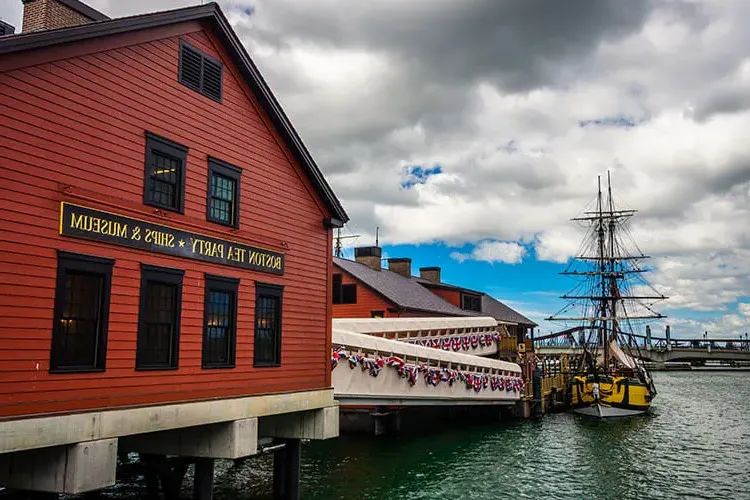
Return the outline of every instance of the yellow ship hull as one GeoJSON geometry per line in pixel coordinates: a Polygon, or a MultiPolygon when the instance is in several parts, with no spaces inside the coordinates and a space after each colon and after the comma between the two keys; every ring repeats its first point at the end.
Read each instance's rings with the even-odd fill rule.
{"type": "Polygon", "coordinates": [[[590,376],[574,376],[571,382],[571,406],[575,412],[585,415],[601,418],[629,416],[644,413],[649,410],[653,396],[648,386],[637,379],[619,376],[612,377],[603,375],[598,378],[599,394],[597,399],[594,392],[594,377],[590,376]]]}

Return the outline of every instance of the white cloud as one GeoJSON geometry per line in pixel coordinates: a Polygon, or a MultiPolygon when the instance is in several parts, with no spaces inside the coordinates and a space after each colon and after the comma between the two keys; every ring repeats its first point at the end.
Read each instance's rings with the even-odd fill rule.
{"type": "Polygon", "coordinates": [[[744,334],[750,332],[750,322],[747,317],[732,313],[718,316],[714,318],[705,319],[701,320],[697,319],[675,318],[670,319],[672,330],[677,334],[672,336],[675,338],[698,338],[703,336],[704,332],[708,332],[708,339],[738,339],[741,334],[744,339],[744,334]]]}
{"type": "Polygon", "coordinates": [[[738,306],[738,310],[741,315],[748,317],[750,317],[750,303],[739,303],[738,306]]]}
{"type": "Polygon", "coordinates": [[[686,254],[675,257],[663,257],[655,260],[656,269],[651,280],[655,287],[670,298],[661,306],[666,310],[684,309],[696,311],[726,311],[730,305],[745,297],[750,296],[750,268],[747,263],[750,262],[750,250],[729,250],[719,252],[686,254]]]}
{"type": "Polygon", "coordinates": [[[494,241],[482,241],[469,253],[451,252],[450,257],[460,262],[471,260],[484,261],[492,263],[499,262],[499,263],[516,264],[520,263],[527,252],[524,246],[516,242],[494,241]]]}
{"type": "Polygon", "coordinates": [[[565,263],[578,252],[581,238],[581,233],[577,232],[572,228],[561,228],[541,232],[537,237],[534,243],[537,257],[540,260],[561,263],[565,263]]]}

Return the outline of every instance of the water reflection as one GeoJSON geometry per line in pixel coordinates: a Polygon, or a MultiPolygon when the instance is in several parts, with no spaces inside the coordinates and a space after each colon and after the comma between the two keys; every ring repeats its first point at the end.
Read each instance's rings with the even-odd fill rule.
{"type": "Polygon", "coordinates": [[[678,498],[750,498],[750,486],[746,472],[750,450],[750,424],[745,416],[750,398],[748,373],[657,373],[656,380],[660,393],[649,415],[609,421],[592,420],[569,413],[548,416],[541,421],[457,429],[428,437],[406,438],[401,440],[347,439],[311,445],[306,456],[305,498],[398,498],[411,499],[434,498],[678,498]]]}
{"type": "MultiPolygon", "coordinates": [[[[712,498],[750,499],[750,421],[746,415],[750,405],[750,372],[738,373],[656,373],[659,394],[649,415],[609,421],[590,420],[570,413],[550,415],[538,421],[496,423],[491,425],[456,424],[428,434],[395,438],[345,437],[325,442],[313,442],[303,448],[303,499],[504,499],[641,499],[712,498]]],[[[272,457],[264,456],[236,462],[224,461],[217,463],[216,498],[220,500],[271,499],[272,457]]],[[[143,498],[143,488],[127,485],[108,491],[107,496],[121,498],[143,498]]],[[[184,498],[189,498],[189,485],[185,485],[184,498]]]]}

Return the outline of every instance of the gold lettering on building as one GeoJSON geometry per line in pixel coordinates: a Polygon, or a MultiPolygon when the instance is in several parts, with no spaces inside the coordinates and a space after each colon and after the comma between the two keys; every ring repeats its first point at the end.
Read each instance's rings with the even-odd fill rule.
{"type": "Polygon", "coordinates": [[[225,251],[225,246],[224,244],[198,238],[191,237],[192,251],[201,255],[217,258],[224,259],[225,251]]]}
{"type": "Polygon", "coordinates": [[[252,265],[278,270],[282,270],[282,259],[281,257],[257,251],[251,250],[247,252],[247,259],[245,262],[252,265]]]}
{"type": "Polygon", "coordinates": [[[144,242],[152,244],[156,246],[161,246],[170,248],[174,248],[175,244],[174,245],[175,240],[174,235],[168,232],[149,229],[145,230],[144,242]]]}
{"type": "Polygon", "coordinates": [[[84,215],[78,215],[74,212],[71,212],[70,227],[77,230],[121,238],[128,238],[128,226],[119,222],[92,216],[84,215]]]}
{"type": "Polygon", "coordinates": [[[63,202],[61,205],[60,230],[61,235],[83,238],[178,256],[214,262],[280,274],[284,274],[284,255],[277,252],[247,246],[237,243],[164,226],[63,202]]]}
{"type": "Polygon", "coordinates": [[[232,246],[229,246],[227,252],[227,259],[240,263],[244,262],[246,253],[247,253],[245,249],[240,248],[232,246]]]}

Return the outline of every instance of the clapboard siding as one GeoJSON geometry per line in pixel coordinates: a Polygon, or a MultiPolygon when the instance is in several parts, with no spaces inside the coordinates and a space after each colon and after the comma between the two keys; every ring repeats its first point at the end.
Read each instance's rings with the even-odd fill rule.
{"type": "Polygon", "coordinates": [[[53,49],[42,49],[0,63],[0,316],[0,418],[7,417],[314,389],[329,388],[331,236],[321,222],[330,215],[212,32],[192,22],[155,31],[124,35],[53,49]],[[49,374],[49,364],[57,263],[56,249],[115,259],[110,300],[106,372],[81,374],[49,374]],[[58,227],[61,200],[159,224],[285,253],[285,274],[281,276],[60,236],[58,227]],[[135,362],[141,263],[185,270],[183,289],[178,370],[135,371],[135,362]],[[229,369],[201,369],[204,273],[240,278],[237,329],[236,367],[229,369]],[[159,213],[142,204],[146,130],[188,147],[184,214],[159,213]],[[253,368],[255,282],[283,284],[282,366],[272,368],[253,368]],[[211,155],[241,168],[240,227],[236,230],[206,221],[207,159],[211,155]],[[222,103],[217,103],[177,82],[178,56],[180,38],[224,63],[222,103]]]}
{"type": "Polygon", "coordinates": [[[333,264],[333,273],[338,274],[342,274],[342,284],[357,284],[357,300],[355,304],[333,304],[333,318],[371,318],[371,311],[385,311],[385,317],[395,317],[399,314],[388,310],[395,309],[396,305],[360,282],[350,274],[333,264]]]}
{"type": "Polygon", "coordinates": [[[457,307],[461,308],[460,296],[460,292],[456,290],[451,290],[442,288],[432,287],[428,287],[429,290],[443,299],[457,307]]]}

